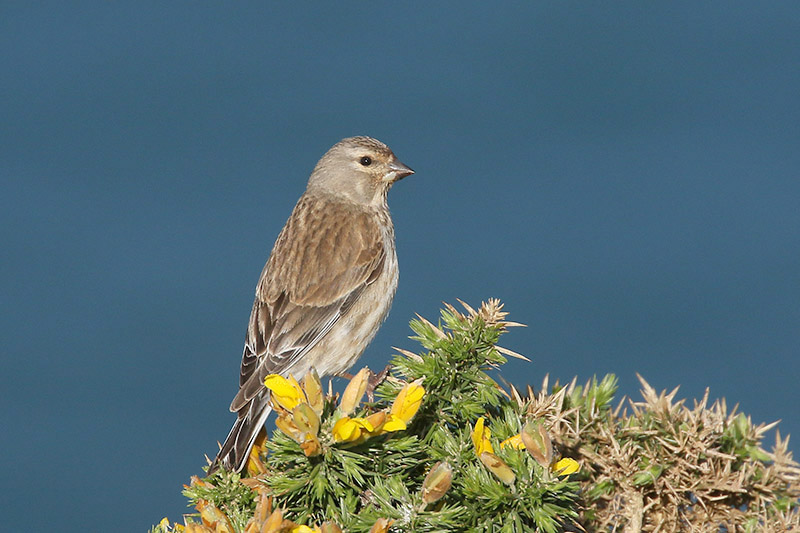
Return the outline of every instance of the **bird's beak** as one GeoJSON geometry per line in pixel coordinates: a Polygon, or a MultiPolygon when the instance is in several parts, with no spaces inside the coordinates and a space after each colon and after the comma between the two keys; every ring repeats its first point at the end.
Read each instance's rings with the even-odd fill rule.
{"type": "Polygon", "coordinates": [[[415,173],[411,168],[405,165],[396,159],[393,159],[389,164],[389,168],[391,171],[391,176],[390,180],[393,182],[415,173]]]}

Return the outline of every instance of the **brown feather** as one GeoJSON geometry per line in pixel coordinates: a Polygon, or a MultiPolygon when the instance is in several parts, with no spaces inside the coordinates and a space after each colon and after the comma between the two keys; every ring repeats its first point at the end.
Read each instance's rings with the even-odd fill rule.
{"type": "Polygon", "coordinates": [[[230,405],[231,411],[239,411],[263,386],[263,379],[270,373],[285,373],[302,355],[313,348],[325,332],[343,316],[363,289],[381,274],[386,252],[379,223],[383,221],[372,210],[331,199],[318,199],[304,195],[298,202],[286,226],[279,236],[259,281],[244,350],[240,376],[240,390],[230,405]],[[317,227],[315,222],[323,218],[337,223],[325,231],[317,227]]]}

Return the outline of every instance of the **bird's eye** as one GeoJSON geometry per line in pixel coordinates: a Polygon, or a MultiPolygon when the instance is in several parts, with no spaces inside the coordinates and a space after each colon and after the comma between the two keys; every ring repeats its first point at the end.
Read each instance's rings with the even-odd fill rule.
{"type": "Polygon", "coordinates": [[[363,156],[360,160],[360,164],[362,164],[364,166],[368,166],[372,163],[372,159],[368,156],[363,156]]]}

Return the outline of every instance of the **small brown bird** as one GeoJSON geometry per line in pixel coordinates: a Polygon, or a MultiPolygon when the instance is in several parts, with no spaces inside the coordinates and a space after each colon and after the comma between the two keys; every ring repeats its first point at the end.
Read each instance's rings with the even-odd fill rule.
{"type": "Polygon", "coordinates": [[[258,282],[243,351],[238,392],[229,409],[237,414],[237,419],[209,470],[213,472],[221,465],[230,470],[241,471],[246,464],[251,448],[271,409],[264,379],[269,374],[293,375],[300,380],[313,366],[321,376],[342,373],[354,364],[374,337],[390,308],[398,282],[398,270],[393,225],[387,205],[387,193],[393,183],[415,172],[399,161],[386,145],[372,138],[362,136],[344,139],[333,146],[318,162],[309,179],[306,189],[278,237],[258,282]]]}

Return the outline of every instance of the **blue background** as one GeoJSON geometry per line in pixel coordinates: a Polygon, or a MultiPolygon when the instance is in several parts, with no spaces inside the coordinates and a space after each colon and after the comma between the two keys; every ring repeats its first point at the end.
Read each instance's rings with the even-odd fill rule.
{"type": "Polygon", "coordinates": [[[507,335],[503,344],[534,359],[506,368],[517,384],[538,383],[546,372],[562,380],[616,372],[623,393],[638,398],[637,371],[659,390],[680,385],[683,397],[725,397],[761,423],[783,418],[782,431],[798,434],[800,293],[800,3],[692,2],[659,3],[522,2],[505,4],[409,3],[392,7],[370,3],[60,3],[5,3],[0,9],[0,212],[3,396],[2,409],[3,529],[74,531],[106,528],[142,532],[165,515],[176,521],[186,509],[181,489],[225,436],[234,417],[226,410],[236,388],[241,347],[257,275],[318,158],[341,137],[364,133],[382,139],[417,173],[391,190],[402,276],[393,311],[363,361],[376,368],[385,364],[393,345],[416,350],[406,323],[416,312],[435,320],[441,301],[503,299],[513,319],[530,325],[507,335]]]}

